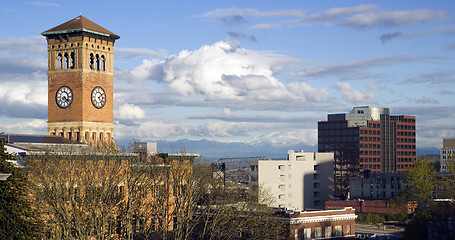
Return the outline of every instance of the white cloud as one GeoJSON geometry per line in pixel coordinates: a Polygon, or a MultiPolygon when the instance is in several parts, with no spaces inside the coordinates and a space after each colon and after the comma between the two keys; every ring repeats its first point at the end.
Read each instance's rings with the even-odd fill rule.
{"type": "Polygon", "coordinates": [[[326,90],[327,89],[317,89],[313,88],[309,85],[303,82],[298,82],[300,83],[293,83],[289,84],[289,89],[295,99],[297,99],[303,102],[322,102],[326,101],[329,97],[330,96],[326,90]]]}
{"type": "Polygon", "coordinates": [[[47,105],[48,101],[47,96],[47,81],[40,81],[38,82],[24,82],[20,83],[14,82],[0,82],[0,116],[31,118],[47,118],[47,105]]]}
{"type": "MultiPolygon", "coordinates": [[[[280,145],[289,145],[304,144],[312,146],[317,146],[317,129],[304,129],[302,130],[280,131],[271,132],[259,137],[252,140],[253,142],[268,143],[275,146],[280,145]]],[[[301,150],[299,149],[293,149],[296,150],[301,150]]]]}
{"type": "Polygon", "coordinates": [[[343,80],[350,80],[372,78],[383,77],[384,74],[376,74],[371,72],[372,69],[377,67],[388,66],[396,64],[419,62],[426,58],[418,56],[394,55],[389,56],[380,56],[367,59],[334,64],[330,64],[315,66],[310,66],[303,70],[297,73],[299,76],[317,79],[327,77],[335,77],[339,78],[343,80]]]}
{"type": "Polygon", "coordinates": [[[145,81],[158,81],[158,82],[163,80],[163,73],[162,66],[163,62],[162,60],[154,59],[148,60],[150,59],[144,59],[141,64],[130,70],[124,70],[120,69],[116,70],[116,74],[115,78],[133,83],[141,83],[145,81]]]}
{"type": "Polygon", "coordinates": [[[32,2],[28,2],[28,4],[39,6],[48,7],[59,7],[59,4],[55,3],[47,2],[38,1],[34,1],[32,2]]]}
{"type": "Polygon", "coordinates": [[[6,133],[25,134],[47,134],[47,123],[45,120],[41,119],[34,119],[32,120],[23,122],[19,122],[7,124],[0,124],[0,130],[6,133]]]}
{"type": "Polygon", "coordinates": [[[211,45],[204,46],[197,50],[193,51],[181,51],[179,54],[168,57],[164,64],[164,73],[165,79],[169,84],[169,88],[185,96],[198,95],[204,95],[210,100],[235,100],[242,101],[246,100],[261,101],[267,101],[289,99],[298,99],[301,101],[314,99],[299,98],[289,94],[290,90],[281,82],[275,77],[281,70],[282,66],[297,62],[297,60],[284,56],[245,49],[232,43],[224,42],[217,42],[211,45]]]}
{"type": "Polygon", "coordinates": [[[140,108],[140,107],[133,104],[130,104],[126,103],[120,106],[114,111],[115,119],[124,120],[138,120],[143,119],[147,116],[146,115],[145,111],[140,108]]]}
{"type": "Polygon", "coordinates": [[[263,23],[259,24],[256,24],[249,27],[247,28],[250,29],[277,29],[281,28],[281,25],[279,24],[274,24],[263,23]]]}
{"type": "Polygon", "coordinates": [[[47,106],[47,82],[42,81],[40,82],[26,83],[8,82],[4,82],[0,83],[0,101],[3,104],[9,103],[20,104],[34,104],[47,106]]]}
{"type": "Polygon", "coordinates": [[[15,56],[32,56],[37,57],[40,59],[47,59],[47,47],[46,38],[41,36],[30,36],[28,37],[10,37],[6,39],[0,40],[0,56],[6,56],[10,57],[15,56]]]}
{"type": "Polygon", "coordinates": [[[388,33],[382,34],[380,38],[383,43],[384,43],[388,42],[392,40],[408,38],[412,38],[429,35],[453,34],[455,33],[455,25],[448,25],[450,26],[445,26],[434,28],[428,29],[409,32],[398,32],[388,33]]]}
{"type": "Polygon", "coordinates": [[[384,11],[361,13],[353,15],[342,20],[340,24],[350,27],[358,29],[370,28],[375,26],[392,27],[403,25],[413,25],[418,23],[422,23],[438,21],[446,19],[450,17],[449,12],[443,10],[423,9],[418,9],[414,10],[392,11],[384,11]]]}
{"type": "Polygon", "coordinates": [[[154,57],[152,58],[159,57],[164,57],[168,54],[167,53],[166,51],[161,49],[157,50],[154,50],[142,48],[116,48],[115,50],[116,54],[115,57],[121,59],[128,59],[138,57],[154,57]]]}
{"type": "Polygon", "coordinates": [[[333,21],[346,16],[367,12],[378,9],[381,6],[374,4],[363,4],[352,7],[338,8],[332,8],[328,10],[325,11],[312,14],[307,17],[304,18],[305,21],[311,21],[320,22],[325,24],[329,24],[333,22],[333,21]]]}
{"type": "Polygon", "coordinates": [[[437,104],[438,102],[437,100],[431,97],[422,97],[422,98],[417,100],[417,103],[426,103],[433,104],[437,104]]]}
{"type": "Polygon", "coordinates": [[[371,84],[367,87],[369,87],[369,91],[364,93],[360,92],[356,89],[352,88],[350,84],[346,82],[339,82],[333,87],[342,93],[344,99],[351,103],[355,104],[368,103],[373,103],[374,101],[374,96],[375,86],[371,84]]]}
{"type": "Polygon", "coordinates": [[[229,16],[233,16],[237,15],[242,16],[249,16],[262,18],[277,17],[285,17],[283,16],[292,17],[303,17],[304,13],[303,10],[295,9],[271,10],[273,11],[262,11],[255,9],[250,9],[230,8],[225,9],[217,9],[210,11],[196,17],[207,18],[219,18],[229,16]]]}

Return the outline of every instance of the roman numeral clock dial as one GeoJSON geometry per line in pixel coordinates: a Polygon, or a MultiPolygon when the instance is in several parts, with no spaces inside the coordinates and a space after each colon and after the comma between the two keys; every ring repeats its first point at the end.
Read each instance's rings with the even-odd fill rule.
{"type": "Polygon", "coordinates": [[[106,101],[106,95],[104,89],[98,86],[99,87],[95,87],[92,91],[91,97],[92,103],[95,108],[100,109],[105,105],[106,101]]]}
{"type": "Polygon", "coordinates": [[[63,109],[64,109],[70,106],[72,102],[73,98],[73,94],[71,89],[70,88],[66,86],[61,86],[56,93],[56,102],[59,107],[63,109]]]}

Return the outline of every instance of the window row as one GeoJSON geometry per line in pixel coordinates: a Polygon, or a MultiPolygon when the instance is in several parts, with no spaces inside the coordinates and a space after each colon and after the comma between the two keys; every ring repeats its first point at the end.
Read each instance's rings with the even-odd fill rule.
{"type": "Polygon", "coordinates": [[[414,156],[416,155],[415,151],[397,151],[397,156],[414,156]]]}
{"type": "Polygon", "coordinates": [[[380,128],[380,123],[369,123],[368,126],[370,128],[380,128]]]}
{"type": "Polygon", "coordinates": [[[58,62],[57,64],[57,68],[58,70],[67,69],[73,69],[75,66],[75,56],[74,52],[70,52],[72,53],[59,53],[57,57],[58,62]]]}
{"type": "Polygon", "coordinates": [[[369,170],[376,169],[380,169],[380,165],[378,164],[365,164],[364,166],[363,164],[363,169],[371,169],[369,170]]]}
{"type": "Polygon", "coordinates": [[[412,162],[413,160],[413,158],[397,158],[397,162],[412,162]]]}
{"type": "Polygon", "coordinates": [[[90,69],[95,70],[101,71],[105,71],[105,59],[104,55],[99,56],[101,55],[91,53],[90,55],[89,64],[90,69]]]}
{"type": "Polygon", "coordinates": [[[397,144],[397,149],[416,149],[416,146],[414,145],[405,145],[397,144]]]}
{"type": "Polygon", "coordinates": [[[381,145],[379,144],[366,144],[360,143],[360,148],[364,148],[375,149],[380,149],[381,145]]]}
{"type": "Polygon", "coordinates": [[[367,142],[365,141],[372,142],[380,142],[380,137],[371,137],[361,136],[359,137],[361,142],[363,141],[367,142]]]}
{"type": "Polygon", "coordinates": [[[411,132],[402,131],[398,131],[397,134],[399,136],[415,136],[415,131],[411,132]]]}
{"type": "MultiPolygon", "coordinates": [[[[57,57],[57,68],[58,70],[69,69],[73,69],[76,67],[75,64],[75,54],[76,53],[73,52],[69,53],[59,53],[57,57]]],[[[95,54],[91,53],[89,57],[89,68],[93,70],[104,71],[106,70],[106,60],[104,55],[95,54]]]]}
{"type": "Polygon", "coordinates": [[[415,125],[405,125],[397,124],[397,129],[409,130],[413,130],[417,129],[415,127],[415,125]]]}
{"type": "Polygon", "coordinates": [[[358,152],[360,153],[358,154],[363,155],[380,155],[380,151],[365,151],[367,150],[363,151],[362,150],[358,152]]]}
{"type": "Polygon", "coordinates": [[[294,237],[296,240],[303,239],[327,238],[336,237],[347,235],[351,235],[351,225],[337,225],[332,228],[332,226],[318,227],[311,228],[295,229],[294,237]],[[302,231],[303,229],[303,233],[302,235],[302,231]],[[344,227],[344,232],[343,230],[344,227]]]}
{"type": "Polygon", "coordinates": [[[416,141],[416,139],[414,138],[397,138],[397,142],[411,143],[415,143],[416,141]]]}
{"type": "Polygon", "coordinates": [[[353,135],[354,135],[353,131],[347,129],[339,130],[323,130],[319,129],[318,134],[322,136],[340,135],[342,136],[353,135]]]}
{"type": "Polygon", "coordinates": [[[380,130],[368,130],[364,129],[366,130],[361,129],[360,132],[360,134],[376,135],[380,135],[380,130]]]}
{"type": "Polygon", "coordinates": [[[371,157],[367,158],[360,158],[360,159],[361,164],[363,162],[380,162],[380,158],[374,157],[373,158],[371,157]]]}
{"type": "Polygon", "coordinates": [[[318,139],[322,142],[333,142],[348,143],[357,142],[359,138],[357,137],[329,137],[331,138],[326,137],[324,138],[320,138],[318,139]]]}

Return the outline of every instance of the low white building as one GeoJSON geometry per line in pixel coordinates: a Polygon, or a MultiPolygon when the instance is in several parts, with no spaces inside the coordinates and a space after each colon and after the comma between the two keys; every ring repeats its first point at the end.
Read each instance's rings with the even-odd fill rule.
{"type": "Polygon", "coordinates": [[[288,150],[288,160],[262,160],[258,161],[258,184],[262,190],[262,199],[267,199],[270,207],[278,207],[296,210],[302,210],[316,208],[324,209],[324,201],[333,200],[334,190],[334,153],[327,153],[295,152],[292,150],[288,150]]]}

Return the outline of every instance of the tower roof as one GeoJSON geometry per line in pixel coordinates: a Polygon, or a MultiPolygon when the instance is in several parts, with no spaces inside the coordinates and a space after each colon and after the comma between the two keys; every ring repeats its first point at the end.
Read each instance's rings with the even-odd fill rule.
{"type": "Polygon", "coordinates": [[[77,17],[62,24],[48,30],[42,33],[43,36],[58,34],[62,34],[76,32],[88,32],[109,37],[116,39],[120,38],[119,36],[102,27],[81,15],[77,17]]]}

